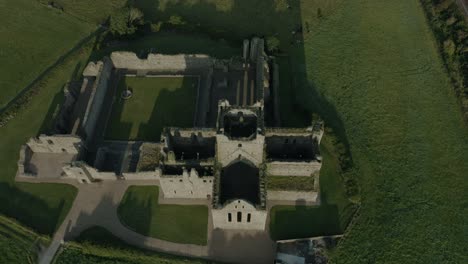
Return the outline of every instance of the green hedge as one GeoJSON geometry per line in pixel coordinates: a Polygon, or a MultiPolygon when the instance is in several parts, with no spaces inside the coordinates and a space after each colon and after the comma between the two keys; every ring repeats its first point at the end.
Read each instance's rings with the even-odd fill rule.
{"type": "Polygon", "coordinates": [[[420,0],[426,15],[428,22],[434,33],[437,43],[439,51],[454,88],[456,95],[459,99],[465,120],[468,122],[468,48],[468,25],[464,16],[459,6],[457,6],[456,1],[446,0],[420,0]]]}

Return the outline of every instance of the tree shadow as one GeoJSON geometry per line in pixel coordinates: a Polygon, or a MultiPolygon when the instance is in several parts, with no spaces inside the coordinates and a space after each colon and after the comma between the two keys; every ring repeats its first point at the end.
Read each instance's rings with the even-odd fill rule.
{"type": "Polygon", "coordinates": [[[59,226],[65,205],[65,200],[61,198],[57,207],[51,207],[43,200],[27,192],[25,192],[13,185],[6,183],[0,182],[0,200],[3,201],[0,210],[1,213],[10,217],[14,218],[30,227],[39,233],[43,234],[52,235],[59,226]]]}

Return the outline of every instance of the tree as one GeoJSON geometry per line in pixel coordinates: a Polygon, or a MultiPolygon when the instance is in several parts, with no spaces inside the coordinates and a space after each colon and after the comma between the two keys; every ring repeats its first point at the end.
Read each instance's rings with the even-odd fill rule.
{"type": "Polygon", "coordinates": [[[280,44],[280,40],[276,37],[272,36],[268,37],[267,37],[266,41],[267,49],[270,53],[274,53],[279,51],[280,44]]]}
{"type": "Polygon", "coordinates": [[[110,30],[113,35],[121,37],[133,35],[135,33],[139,26],[143,25],[144,21],[143,17],[144,17],[143,13],[139,9],[132,7],[124,7],[111,16],[110,21],[110,30]]]}

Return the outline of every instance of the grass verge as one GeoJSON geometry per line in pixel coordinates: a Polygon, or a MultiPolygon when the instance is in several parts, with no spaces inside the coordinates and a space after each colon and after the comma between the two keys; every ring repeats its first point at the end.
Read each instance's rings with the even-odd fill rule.
{"type": "Polygon", "coordinates": [[[74,242],[65,244],[64,248],[58,256],[54,264],[84,264],[90,263],[113,264],[151,264],[155,263],[168,264],[215,264],[215,262],[176,256],[162,253],[139,249],[127,244],[119,239],[103,228],[99,227],[93,227],[83,232],[74,242]]]}
{"type": "Polygon", "coordinates": [[[22,226],[16,222],[4,216],[0,215],[0,263],[18,264],[31,263],[36,263],[39,251],[41,246],[46,246],[49,242],[47,238],[38,235],[32,231],[22,226]]]}

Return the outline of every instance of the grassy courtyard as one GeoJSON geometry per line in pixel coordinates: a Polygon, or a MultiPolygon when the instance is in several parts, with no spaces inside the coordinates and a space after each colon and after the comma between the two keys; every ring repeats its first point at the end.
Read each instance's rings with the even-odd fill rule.
{"type": "Polygon", "coordinates": [[[168,264],[214,264],[217,262],[189,258],[140,249],[127,244],[116,237],[102,227],[92,227],[83,232],[76,240],[65,244],[64,249],[60,253],[56,259],[55,264],[86,264],[90,263],[111,264],[151,264],[155,263],[168,264]]]}
{"type": "Polygon", "coordinates": [[[158,204],[158,200],[159,188],[155,186],[130,186],[124,196],[118,210],[119,217],[122,222],[130,228],[141,234],[173,242],[188,244],[206,245],[207,241],[208,207],[201,205],[162,205],[158,204]]]}
{"type": "Polygon", "coordinates": [[[153,141],[159,141],[161,132],[164,127],[172,126],[185,127],[192,127],[193,125],[197,97],[198,83],[198,77],[125,77],[120,82],[110,119],[106,129],[106,138],[116,140],[130,140],[153,141]],[[121,99],[120,94],[127,88],[133,91],[132,98],[125,100],[121,99]]]}

